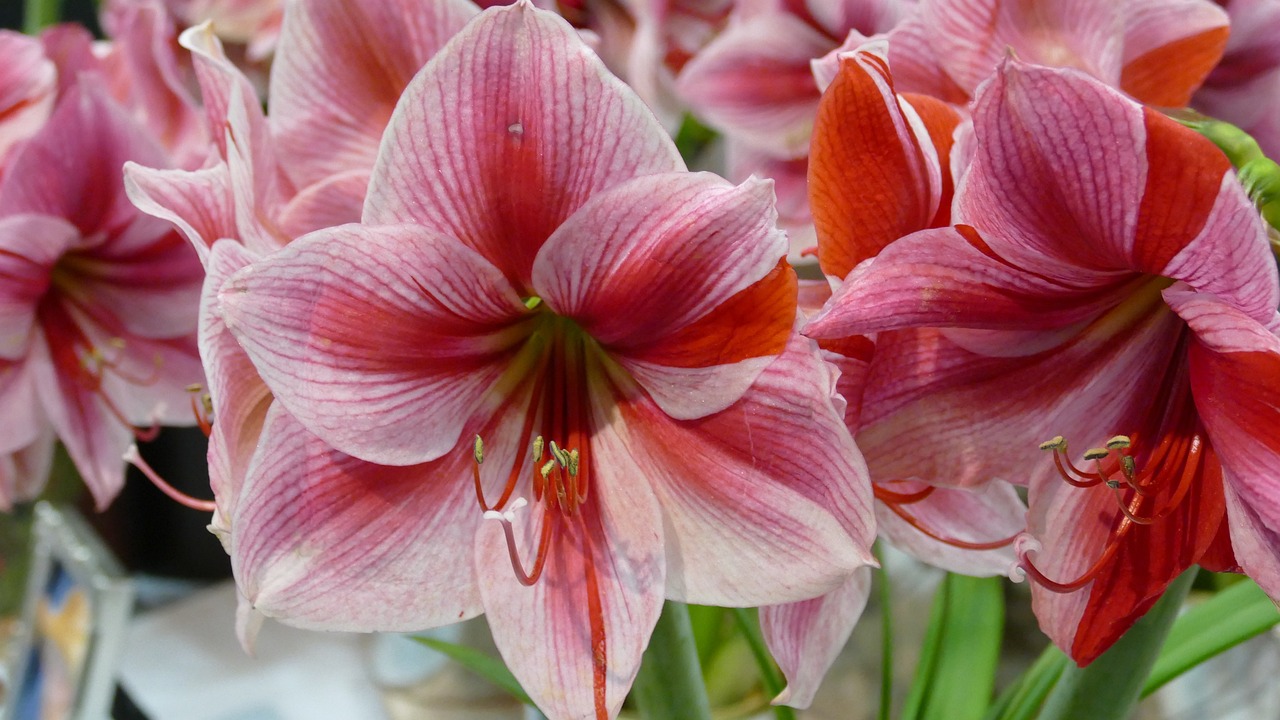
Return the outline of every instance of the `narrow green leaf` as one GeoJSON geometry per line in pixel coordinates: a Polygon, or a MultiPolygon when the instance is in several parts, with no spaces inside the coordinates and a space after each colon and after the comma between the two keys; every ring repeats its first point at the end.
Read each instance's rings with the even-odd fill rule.
{"type": "Polygon", "coordinates": [[[1177,619],[1151,673],[1142,689],[1142,696],[1146,697],[1174,678],[1208,659],[1268,630],[1280,622],[1280,610],[1252,580],[1245,580],[1219,592],[1209,599],[1191,608],[1177,619]]]}
{"type": "Polygon", "coordinates": [[[1035,716],[1070,661],[1065,655],[1051,644],[1042,653],[1033,665],[997,699],[985,716],[983,720],[1028,720],[1035,716]]]}
{"type": "Polygon", "coordinates": [[[1045,702],[1038,720],[1123,720],[1130,717],[1139,699],[1140,693],[1197,572],[1193,569],[1184,573],[1170,584],[1161,599],[1108,650],[1083,669],[1069,663],[1045,702]]]}
{"type": "Polygon", "coordinates": [[[502,661],[476,649],[427,637],[413,637],[416,641],[445,655],[469,670],[504,690],[522,702],[530,706],[534,704],[514,676],[502,661]]]}
{"type": "Polygon", "coordinates": [[[948,574],[935,597],[930,624],[915,677],[902,718],[913,720],[979,720],[987,709],[992,697],[1004,622],[1004,602],[1000,578],[977,578],[948,574]]]}
{"type": "Polygon", "coordinates": [[[688,605],[691,626],[698,654],[699,663],[705,676],[709,662],[725,639],[725,609],[720,607],[696,605],[688,605]]]}
{"type": "MultiPolygon", "coordinates": [[[[775,697],[785,688],[785,681],[768,650],[763,638],[756,613],[749,609],[735,608],[732,610],[736,623],[749,645],[759,668],[761,679],[769,698],[775,697]]],[[[788,706],[778,705],[772,707],[777,720],[795,720],[795,711],[788,706]]]]}

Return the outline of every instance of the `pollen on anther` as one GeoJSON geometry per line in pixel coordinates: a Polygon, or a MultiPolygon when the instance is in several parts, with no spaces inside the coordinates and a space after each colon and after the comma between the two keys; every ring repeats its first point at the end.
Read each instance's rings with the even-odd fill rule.
{"type": "Polygon", "coordinates": [[[1085,460],[1100,460],[1106,458],[1110,452],[1104,448],[1091,448],[1085,452],[1083,456],[1085,460]]]}
{"type": "Polygon", "coordinates": [[[1067,443],[1064,437],[1059,435],[1051,439],[1040,444],[1039,447],[1040,450],[1061,450],[1065,451],[1067,447],[1067,443]]]}
{"type": "Polygon", "coordinates": [[[477,434],[475,438],[473,453],[474,459],[477,465],[482,465],[483,463],[484,455],[483,442],[481,437],[477,434]]]}
{"type": "Polygon", "coordinates": [[[1129,437],[1124,435],[1116,435],[1106,442],[1105,447],[1110,450],[1128,449],[1131,445],[1131,441],[1129,437]]]}

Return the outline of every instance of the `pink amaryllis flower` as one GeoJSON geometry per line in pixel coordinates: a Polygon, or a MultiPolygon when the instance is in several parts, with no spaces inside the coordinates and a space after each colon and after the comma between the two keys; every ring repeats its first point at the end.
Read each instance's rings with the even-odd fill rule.
{"type": "Polygon", "coordinates": [[[870,445],[892,439],[902,452],[878,459],[885,470],[969,487],[995,477],[1030,484],[1029,532],[1035,540],[1020,547],[1021,567],[1033,579],[1033,605],[1046,633],[1078,662],[1087,663],[1104,650],[1155,602],[1170,581],[1193,563],[1218,570],[1240,565],[1274,596],[1278,594],[1274,444],[1277,342],[1273,334],[1280,291],[1265,229],[1220,152],[1204,139],[1073,70],[1054,70],[1008,61],[980,92],[974,108],[974,155],[953,204],[953,227],[921,231],[895,242],[855,271],[806,331],[817,338],[878,331],[878,341],[893,335],[900,361],[867,385],[860,436],[870,445]]]}
{"type": "Polygon", "coordinates": [[[458,35],[412,82],[388,126],[360,224],[318,231],[230,277],[220,296],[221,312],[288,417],[267,421],[263,445],[243,489],[231,551],[238,582],[256,611],[304,626],[367,630],[424,628],[485,612],[506,662],[542,709],[554,717],[610,717],[619,711],[664,598],[735,606],[799,600],[827,591],[867,562],[872,522],[864,469],[831,396],[831,378],[808,341],[795,334],[795,276],[781,263],[786,241],[774,226],[770,184],[757,180],[735,187],[711,175],[688,173],[657,121],[558,18],[523,4],[487,11],[458,35]],[[362,472],[273,472],[333,457],[335,450],[366,462],[362,472]],[[375,472],[369,462],[402,467],[375,472]]]}
{"type": "Polygon", "coordinates": [[[1075,68],[1124,91],[1141,102],[1159,106],[1184,106],[1221,56],[1229,34],[1226,14],[1210,0],[1031,0],[923,0],[920,14],[891,34],[891,42],[900,44],[890,56],[895,63],[902,59],[914,90],[950,94],[960,91],[971,93],[1011,51],[1020,59],[1049,66],[1075,68]]]}
{"type": "MultiPolygon", "coordinates": [[[[71,86],[42,130],[19,147],[0,184],[0,402],[7,420],[0,429],[0,454],[28,453],[14,463],[29,468],[41,466],[32,460],[33,448],[49,448],[48,427],[62,440],[100,508],[106,505],[123,484],[123,455],[137,434],[144,435],[157,424],[190,424],[191,416],[184,388],[202,377],[195,351],[194,332],[201,271],[195,254],[164,222],[138,214],[124,195],[119,167],[129,158],[163,166],[169,157],[127,113],[91,82],[71,86]]],[[[23,500],[39,489],[42,478],[4,483],[23,500]]],[[[0,505],[14,499],[0,492],[0,505]]]]}

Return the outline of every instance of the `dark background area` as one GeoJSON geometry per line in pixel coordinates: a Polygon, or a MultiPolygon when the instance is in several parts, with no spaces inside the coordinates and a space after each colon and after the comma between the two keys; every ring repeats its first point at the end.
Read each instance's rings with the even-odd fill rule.
{"type": "MultiPolygon", "coordinates": [[[[135,469],[130,468],[124,491],[104,513],[96,513],[86,493],[77,487],[72,491],[79,496],[78,506],[130,571],[190,579],[213,579],[230,576],[229,560],[218,541],[207,529],[210,515],[181,506],[163,494],[135,469]]],[[[166,428],[154,442],[140,444],[141,453],[160,475],[183,492],[198,498],[211,498],[206,461],[207,440],[197,428],[166,428]]],[[[81,23],[101,37],[93,0],[63,0],[62,15],[64,21],[81,23]]],[[[24,4],[19,0],[0,0],[0,28],[21,29],[24,4]]]]}

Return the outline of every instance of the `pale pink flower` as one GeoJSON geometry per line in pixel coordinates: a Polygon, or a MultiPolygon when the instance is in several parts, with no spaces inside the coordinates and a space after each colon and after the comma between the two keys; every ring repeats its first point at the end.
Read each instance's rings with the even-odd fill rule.
{"type": "Polygon", "coordinates": [[[1267,155],[1272,158],[1280,157],[1280,41],[1280,3],[1276,0],[1229,0],[1224,6],[1231,20],[1231,33],[1221,62],[1215,67],[1193,99],[1192,105],[1201,112],[1237,125],[1253,136],[1267,155]]]}
{"type": "MultiPolygon", "coordinates": [[[[43,128],[17,149],[0,184],[0,397],[7,421],[0,432],[0,456],[48,446],[47,426],[57,433],[100,507],[104,507],[123,485],[123,455],[137,434],[144,435],[157,424],[188,424],[192,421],[184,386],[202,379],[194,342],[196,303],[201,273],[196,257],[178,235],[161,222],[138,214],[125,197],[119,168],[129,158],[163,166],[169,159],[164,150],[96,85],[88,82],[70,87],[43,128]]],[[[44,478],[4,482],[21,499],[29,498],[44,478]]],[[[29,455],[12,460],[29,468],[41,466],[29,455]]],[[[0,503],[15,499],[0,494],[0,503]]]]}
{"type": "Polygon", "coordinates": [[[220,294],[221,313],[277,398],[240,497],[231,555],[239,583],[257,611],[303,626],[354,630],[421,629],[485,612],[505,660],[541,708],[554,718],[616,715],[665,598],[737,606],[797,600],[828,591],[870,560],[869,492],[859,456],[838,414],[831,377],[810,343],[795,334],[795,276],[781,263],[786,243],[774,226],[770,184],[757,180],[736,187],[708,174],[687,174],[669,139],[641,101],[612,76],[563,21],[524,4],[487,11],[432,60],[406,91],[383,140],[361,224],[317,231],[231,276],[220,294]]]}

